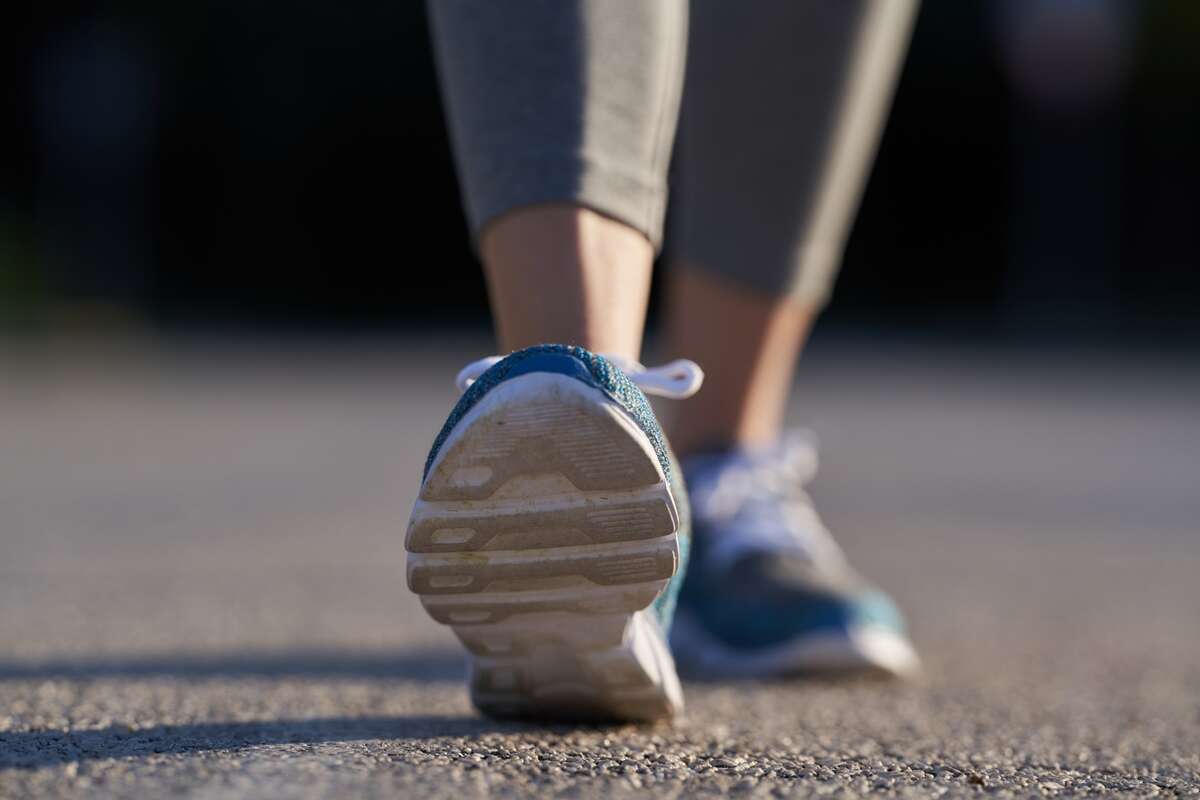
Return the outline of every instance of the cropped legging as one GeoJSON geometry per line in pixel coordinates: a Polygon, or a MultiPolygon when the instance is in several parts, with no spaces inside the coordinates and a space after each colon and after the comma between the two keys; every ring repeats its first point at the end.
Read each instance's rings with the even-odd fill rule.
{"type": "Polygon", "coordinates": [[[672,194],[672,254],[681,265],[769,295],[790,295],[819,307],[828,297],[886,116],[918,2],[914,0],[428,0],[435,48],[468,219],[475,235],[504,212],[532,204],[574,202],[634,227],[660,247],[667,199],[667,172],[678,128],[679,142],[672,194]]]}

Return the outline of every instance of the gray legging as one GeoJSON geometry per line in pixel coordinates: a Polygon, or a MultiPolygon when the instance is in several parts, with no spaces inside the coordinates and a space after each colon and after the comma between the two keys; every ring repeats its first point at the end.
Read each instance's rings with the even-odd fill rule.
{"type": "Polygon", "coordinates": [[[678,120],[680,131],[678,184],[673,189],[680,236],[675,250],[681,264],[772,295],[791,294],[812,305],[822,305],[828,296],[886,115],[919,0],[584,0],[429,0],[434,39],[469,220],[476,234],[491,220],[511,209],[536,203],[569,202],[587,206],[640,230],[658,247],[661,241],[667,193],[667,171],[678,120]]]}

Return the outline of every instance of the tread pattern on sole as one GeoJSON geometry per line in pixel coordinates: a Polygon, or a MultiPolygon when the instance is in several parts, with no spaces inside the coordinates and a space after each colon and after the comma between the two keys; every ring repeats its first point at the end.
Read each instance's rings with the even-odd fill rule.
{"type": "Polygon", "coordinates": [[[515,378],[493,389],[456,427],[432,466],[413,511],[406,538],[408,583],[435,621],[451,626],[471,655],[471,691],[477,707],[492,715],[549,718],[648,720],[671,716],[681,704],[675,671],[647,609],[678,569],[677,512],[657,459],[645,436],[615,403],[596,390],[566,376],[539,373],[515,378]]]}
{"type": "Polygon", "coordinates": [[[596,544],[652,538],[674,529],[677,523],[669,496],[664,485],[654,485],[629,492],[577,492],[511,501],[498,500],[482,503],[417,500],[405,545],[410,553],[425,553],[533,549],[571,544],[596,544]]]}

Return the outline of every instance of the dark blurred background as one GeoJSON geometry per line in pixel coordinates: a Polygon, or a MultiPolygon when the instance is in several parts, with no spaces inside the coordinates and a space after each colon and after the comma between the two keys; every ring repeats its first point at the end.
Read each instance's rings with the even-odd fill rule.
{"type": "MultiPolygon", "coordinates": [[[[4,120],[0,127],[0,330],[129,329],[399,330],[432,325],[486,327],[486,296],[464,229],[421,2],[354,3],[52,3],[0,28],[4,120]]],[[[1200,343],[1200,231],[1200,5],[1193,1],[1011,0],[989,3],[925,0],[892,115],[827,320],[834,329],[1011,341],[1058,341],[1195,348],[1200,343]]]]}

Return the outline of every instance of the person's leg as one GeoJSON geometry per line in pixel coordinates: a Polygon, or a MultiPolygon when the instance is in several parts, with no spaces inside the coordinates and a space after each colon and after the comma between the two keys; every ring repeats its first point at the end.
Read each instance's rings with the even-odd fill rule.
{"type": "Polygon", "coordinates": [[[508,213],[486,228],[480,246],[501,353],[546,342],[575,343],[595,351],[637,360],[640,350],[650,285],[653,245],[636,229],[586,208],[572,205],[531,206],[508,213]]]}
{"type": "Polygon", "coordinates": [[[429,3],[443,86],[468,215],[485,268],[502,348],[522,348],[502,358],[482,358],[460,371],[457,382],[464,392],[431,447],[407,534],[408,582],[434,620],[450,625],[471,654],[470,685],[475,705],[496,715],[658,719],[681,709],[681,690],[666,640],[688,552],[688,509],[679,471],[642,390],[684,394],[670,376],[633,366],[640,347],[652,257],[661,233],[667,166],[682,78],[686,7],[681,0],[439,0],[429,3]]]}
{"type": "Polygon", "coordinates": [[[699,361],[707,372],[705,388],[681,410],[671,440],[681,452],[692,505],[692,556],[671,641],[677,657],[690,667],[739,675],[776,675],[808,670],[876,669],[891,674],[911,673],[918,661],[899,614],[888,597],[854,572],[801,488],[816,472],[816,452],[808,438],[781,430],[799,350],[828,293],[881,130],[916,5],[913,0],[763,0],[746,3],[694,0],[681,145],[680,244],[671,287],[670,333],[673,346],[699,361]]]}
{"type": "Polygon", "coordinates": [[[669,339],[674,350],[686,353],[705,368],[705,387],[672,419],[671,438],[675,450],[683,455],[735,446],[763,447],[779,439],[799,351],[816,316],[816,310],[789,297],[767,295],[698,270],[677,270],[670,280],[669,339]]]}
{"type": "Polygon", "coordinates": [[[653,254],[661,239],[666,193],[666,177],[681,91],[687,19],[685,0],[646,3],[642,0],[525,0],[500,3],[479,0],[439,0],[429,4],[436,51],[469,222],[483,260],[501,347],[506,350],[547,341],[570,343],[635,359],[640,348],[653,254]]]}
{"type": "Polygon", "coordinates": [[[740,445],[761,445],[778,438],[795,363],[813,321],[827,299],[886,116],[916,10],[916,0],[843,0],[839,2],[764,1],[749,6],[713,0],[693,0],[679,156],[678,206],[680,235],[671,277],[668,327],[672,350],[686,353],[706,369],[706,387],[675,419],[671,439],[680,453],[740,445]]]}

